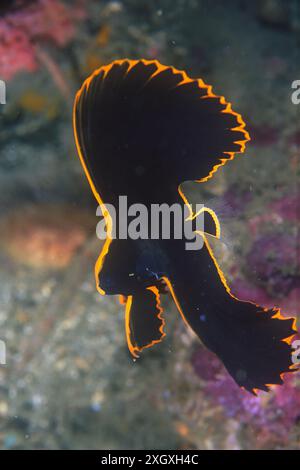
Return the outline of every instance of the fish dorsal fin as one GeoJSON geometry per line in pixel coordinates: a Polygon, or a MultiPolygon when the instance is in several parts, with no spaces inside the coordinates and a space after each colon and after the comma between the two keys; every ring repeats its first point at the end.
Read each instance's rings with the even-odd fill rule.
{"type": "Polygon", "coordinates": [[[74,123],[77,145],[90,176],[96,186],[113,194],[128,194],[131,190],[136,197],[145,196],[155,186],[156,193],[160,191],[163,199],[166,185],[176,187],[185,180],[203,181],[209,178],[220,165],[233,158],[236,153],[243,152],[249,137],[241,116],[233,111],[230,104],[224,98],[213,93],[211,86],[205,84],[202,79],[190,79],[185,72],[170,66],[165,66],[156,61],[139,60],[135,61],[124,59],[112,63],[97,70],[86,80],[76,96],[74,111],[74,123]]]}

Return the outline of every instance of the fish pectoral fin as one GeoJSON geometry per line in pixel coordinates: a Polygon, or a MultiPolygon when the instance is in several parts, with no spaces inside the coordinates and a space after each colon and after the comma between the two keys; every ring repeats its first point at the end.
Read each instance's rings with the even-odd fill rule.
{"type": "Polygon", "coordinates": [[[138,353],[144,349],[152,346],[160,342],[164,337],[166,335],[164,331],[165,322],[162,316],[163,311],[160,302],[160,295],[157,287],[149,287],[133,295],[127,297],[125,316],[125,328],[128,347],[133,357],[138,357],[138,353]]]}

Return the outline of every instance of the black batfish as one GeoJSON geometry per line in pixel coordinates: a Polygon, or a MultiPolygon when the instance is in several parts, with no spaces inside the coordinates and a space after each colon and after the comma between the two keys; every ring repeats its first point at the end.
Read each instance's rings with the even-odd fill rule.
{"type": "MultiPolygon", "coordinates": [[[[74,108],[74,129],[76,143],[81,162],[95,197],[99,204],[111,204],[117,209],[119,196],[127,195],[129,205],[139,203],[149,208],[153,204],[189,204],[180,184],[189,180],[203,182],[209,179],[220,166],[233,159],[236,153],[242,153],[249,138],[242,118],[223,97],[213,94],[212,88],[199,79],[190,79],[185,72],[155,61],[125,59],[116,61],[95,71],[84,83],[76,96],[74,108]]],[[[211,248],[206,228],[198,234],[203,238],[203,247],[199,250],[185,250],[185,239],[112,239],[112,218],[108,210],[103,209],[107,228],[107,237],[95,268],[96,282],[99,293],[111,295],[120,294],[125,304],[125,324],[128,347],[135,358],[143,349],[161,341],[164,336],[165,321],[160,303],[160,292],[167,286],[182,317],[207,347],[219,357],[238,385],[254,393],[257,389],[268,390],[271,384],[282,384],[282,374],[292,370],[291,341],[296,332],[294,318],[282,318],[279,309],[267,309],[250,302],[240,301],[231,292],[211,248]]],[[[216,228],[214,235],[218,237],[219,228],[216,216],[208,209],[216,228]]],[[[197,217],[190,206],[190,218],[197,217]]]]}

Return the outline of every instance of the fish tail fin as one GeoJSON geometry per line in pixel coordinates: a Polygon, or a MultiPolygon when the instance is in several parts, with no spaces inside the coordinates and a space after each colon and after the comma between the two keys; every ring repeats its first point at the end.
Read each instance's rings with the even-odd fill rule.
{"type": "Polygon", "coordinates": [[[224,277],[206,241],[202,249],[198,252],[186,251],[182,257],[181,272],[176,271],[172,279],[165,280],[168,284],[176,304],[185,321],[194,331],[206,346],[218,356],[238,385],[253,393],[258,389],[267,391],[270,384],[282,384],[282,374],[291,371],[292,359],[291,338],[296,334],[294,318],[282,318],[278,309],[266,309],[250,302],[240,301],[231,294],[224,277]]]}

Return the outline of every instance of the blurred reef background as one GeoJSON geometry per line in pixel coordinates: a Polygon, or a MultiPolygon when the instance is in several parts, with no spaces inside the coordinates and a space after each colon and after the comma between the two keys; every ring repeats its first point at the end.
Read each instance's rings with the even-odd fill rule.
{"type": "Polygon", "coordinates": [[[96,207],[76,154],[72,128],[72,106],[74,94],[84,79],[96,68],[118,58],[153,58],[186,70],[191,77],[201,77],[213,86],[216,93],[225,95],[245,120],[252,139],[244,155],[227,164],[206,185],[190,185],[190,197],[197,201],[215,201],[224,225],[224,242],[216,246],[219,261],[236,296],[268,306],[280,306],[284,315],[300,315],[299,184],[300,132],[300,107],[291,102],[291,83],[300,78],[300,0],[119,0],[2,0],[0,8],[0,78],[7,83],[7,103],[0,106],[0,337],[7,344],[7,365],[0,367],[0,448],[10,449],[300,449],[300,376],[290,374],[283,386],[254,397],[239,389],[214,355],[208,352],[185,326],[166,295],[164,302],[168,336],[163,343],[144,352],[139,361],[133,362],[127,350],[124,332],[124,311],[117,298],[100,296],[94,287],[93,266],[102,244],[95,237],[96,207]]]}

